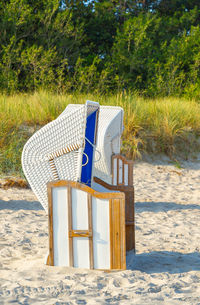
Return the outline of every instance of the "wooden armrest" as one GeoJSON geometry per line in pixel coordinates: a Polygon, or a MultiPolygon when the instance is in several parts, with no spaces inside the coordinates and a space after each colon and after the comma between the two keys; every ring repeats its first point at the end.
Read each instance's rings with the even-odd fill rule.
{"type": "Polygon", "coordinates": [[[133,191],[134,189],[133,184],[132,186],[126,185],[111,185],[109,184],[97,177],[94,177],[93,180],[94,182],[103,186],[104,187],[109,190],[118,191],[124,192],[129,191],[133,191]]]}
{"type": "Polygon", "coordinates": [[[117,154],[112,156],[112,184],[114,185],[133,186],[133,162],[132,160],[128,160],[123,156],[119,154],[117,154]]]}

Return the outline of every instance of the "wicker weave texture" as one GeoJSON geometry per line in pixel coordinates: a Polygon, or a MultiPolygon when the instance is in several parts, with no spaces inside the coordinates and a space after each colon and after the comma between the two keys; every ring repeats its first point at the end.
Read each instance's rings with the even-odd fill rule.
{"type": "Polygon", "coordinates": [[[25,145],[22,154],[22,167],[29,184],[46,211],[48,206],[47,189],[47,182],[52,181],[56,179],[78,181],[80,178],[80,170],[82,162],[82,156],[85,140],[85,132],[87,109],[84,104],[83,105],[66,113],[43,127],[32,136],[25,145]]]}

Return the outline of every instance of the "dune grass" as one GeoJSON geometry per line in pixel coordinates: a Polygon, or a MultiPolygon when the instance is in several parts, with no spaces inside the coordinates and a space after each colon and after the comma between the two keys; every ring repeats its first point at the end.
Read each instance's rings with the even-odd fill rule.
{"type": "Polygon", "coordinates": [[[146,99],[126,93],[122,94],[106,96],[101,96],[89,94],[57,95],[43,91],[32,94],[19,94],[11,96],[0,95],[0,176],[11,175],[23,176],[21,165],[21,154],[24,144],[31,135],[42,126],[56,118],[65,108],[70,103],[84,103],[88,99],[98,101],[102,105],[112,105],[124,107],[124,122],[125,128],[122,139],[122,152],[130,158],[139,158],[144,153],[154,153],[152,154],[165,153],[173,159],[178,156],[186,159],[193,154],[200,150],[200,143],[199,139],[200,133],[200,105],[197,101],[174,98],[146,99]]]}

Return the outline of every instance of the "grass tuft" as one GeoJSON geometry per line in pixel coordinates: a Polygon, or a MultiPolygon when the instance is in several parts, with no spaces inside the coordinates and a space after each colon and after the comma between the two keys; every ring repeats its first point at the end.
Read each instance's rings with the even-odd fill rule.
{"type": "Polygon", "coordinates": [[[97,95],[72,94],[58,95],[44,91],[40,91],[33,94],[21,94],[10,96],[0,95],[0,175],[15,175],[23,177],[21,166],[21,155],[24,144],[32,134],[42,126],[55,119],[65,108],[70,103],[84,103],[88,99],[97,101],[102,105],[122,106],[124,110],[124,122],[125,128],[122,139],[122,151],[129,158],[141,158],[143,153],[154,153],[152,154],[164,153],[173,159],[178,156],[187,159],[191,153],[200,151],[200,143],[199,139],[200,133],[200,105],[197,101],[174,98],[152,99],[145,99],[135,95],[126,93],[107,96],[97,95]]]}

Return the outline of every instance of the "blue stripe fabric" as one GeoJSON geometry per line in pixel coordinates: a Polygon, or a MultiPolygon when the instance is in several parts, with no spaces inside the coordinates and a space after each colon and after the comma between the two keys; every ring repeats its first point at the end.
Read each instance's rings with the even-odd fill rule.
{"type": "MultiPolygon", "coordinates": [[[[92,172],[93,160],[93,152],[94,148],[93,147],[87,140],[88,139],[93,145],[95,141],[95,133],[97,114],[97,110],[96,110],[87,117],[86,127],[85,136],[86,140],[85,141],[85,145],[84,152],[88,157],[88,162],[85,166],[82,166],[82,170],[81,177],[81,182],[85,184],[90,187],[91,187],[92,172]]],[[[87,160],[85,155],[83,153],[83,157],[82,164],[83,165],[85,164],[87,160]]]]}

